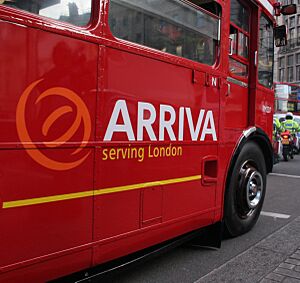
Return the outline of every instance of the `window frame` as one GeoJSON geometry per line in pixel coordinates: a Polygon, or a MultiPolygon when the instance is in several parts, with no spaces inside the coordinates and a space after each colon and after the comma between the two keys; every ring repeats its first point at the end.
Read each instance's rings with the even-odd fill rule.
{"type": "Polygon", "coordinates": [[[279,68],[284,68],[285,66],[285,56],[280,56],[282,57],[278,57],[278,64],[279,68]]]}
{"type": "Polygon", "coordinates": [[[232,58],[237,59],[243,63],[249,64],[249,55],[250,37],[250,33],[248,32],[246,32],[234,24],[235,23],[230,22],[230,26],[232,26],[236,29],[238,33],[237,34],[237,39],[235,45],[236,45],[235,47],[236,53],[231,54],[232,58]],[[245,57],[241,55],[239,55],[239,47],[238,49],[239,44],[239,40],[240,34],[243,34],[248,40],[248,57],[245,57]]]}
{"type": "Polygon", "coordinates": [[[164,61],[171,61],[176,64],[183,65],[199,64],[206,67],[211,68],[217,69],[220,65],[221,55],[221,47],[222,43],[221,36],[222,31],[221,30],[221,26],[223,18],[222,15],[223,10],[221,5],[217,2],[216,2],[220,7],[220,15],[217,15],[192,2],[192,0],[177,0],[177,1],[189,6],[196,10],[201,12],[217,20],[218,20],[218,27],[217,44],[214,48],[214,55],[215,59],[213,64],[211,65],[205,63],[174,54],[162,51],[163,50],[156,49],[150,46],[145,45],[132,41],[125,39],[120,38],[114,35],[111,28],[109,24],[109,20],[110,0],[108,6],[108,12],[106,16],[107,29],[107,33],[105,33],[108,37],[115,41],[119,43],[123,43],[131,49],[136,47],[138,53],[142,52],[143,55],[151,55],[150,57],[154,57],[152,55],[156,56],[160,57],[164,61]]]}
{"type": "Polygon", "coordinates": [[[300,65],[296,65],[296,81],[300,81],[300,65]]]}
{"type": "Polygon", "coordinates": [[[295,62],[296,60],[296,65],[300,65],[300,52],[298,52],[294,55],[296,55],[296,59],[295,62]]]}
{"type": "MultiPolygon", "coordinates": [[[[272,29],[273,38],[272,43],[273,52],[272,53],[272,84],[269,86],[266,85],[260,82],[259,74],[260,66],[259,61],[260,49],[260,41],[258,40],[258,52],[257,74],[257,81],[260,86],[270,89],[274,86],[274,65],[275,61],[274,44],[274,29],[272,20],[263,12],[261,11],[258,18],[259,22],[258,23],[259,30],[260,32],[261,20],[263,18],[268,22],[269,22],[272,29]]],[[[280,70],[282,70],[284,76],[286,76],[284,67],[280,68],[280,70]]],[[[258,39],[261,39],[260,38],[260,34],[258,34],[258,39]]],[[[280,57],[283,58],[284,58],[284,56],[280,57]]],[[[287,60],[287,57],[286,59],[283,60],[287,60]]]]}
{"type": "Polygon", "coordinates": [[[291,54],[287,56],[287,66],[289,67],[295,65],[293,64],[294,62],[294,54],[291,54]],[[291,60],[292,61],[289,60],[290,58],[291,60]]]}
{"type": "MultiPolygon", "coordinates": [[[[245,9],[248,14],[248,31],[243,29],[231,21],[231,17],[230,17],[229,18],[229,28],[233,27],[233,28],[237,30],[237,37],[235,49],[236,49],[236,53],[230,54],[229,55],[229,72],[230,76],[234,77],[240,80],[247,82],[249,78],[250,64],[250,53],[251,25],[251,20],[252,16],[251,9],[241,1],[238,0],[239,4],[245,9]],[[231,58],[241,64],[245,65],[247,70],[247,74],[246,76],[242,76],[235,74],[230,71],[230,60],[231,58]],[[239,34],[241,33],[245,35],[248,40],[248,57],[246,58],[240,55],[239,54],[239,50],[238,46],[239,42],[239,34]]],[[[231,16],[231,6],[230,8],[230,16],[231,16]]],[[[230,36],[230,32],[229,30],[229,34],[230,36]]]]}
{"type": "MultiPolygon", "coordinates": [[[[31,26],[37,26],[37,24],[40,28],[40,23],[44,23],[45,22],[49,23],[53,23],[54,26],[48,27],[47,25],[47,29],[51,29],[60,30],[56,26],[66,27],[67,29],[80,30],[84,31],[90,29],[91,29],[96,21],[95,18],[99,12],[99,10],[95,5],[95,0],[88,0],[91,1],[91,8],[89,20],[86,25],[81,25],[83,26],[78,25],[65,21],[61,21],[61,20],[45,16],[31,12],[26,10],[8,6],[1,4],[0,3],[0,15],[2,15],[1,10],[3,10],[5,14],[6,12],[14,14],[19,16],[24,17],[25,21],[26,21],[25,24],[31,26]],[[35,21],[35,24],[32,25],[32,21],[35,21]]],[[[23,19],[16,18],[16,22],[21,21],[24,25],[23,19]]]]}
{"type": "Polygon", "coordinates": [[[286,78],[285,74],[286,76],[285,72],[285,68],[283,67],[284,68],[280,68],[279,71],[279,81],[283,82],[284,80],[285,82],[285,76],[286,78]]]}
{"type": "Polygon", "coordinates": [[[296,17],[295,16],[291,16],[289,19],[290,23],[289,27],[291,28],[296,26],[296,17]]]}
{"type": "Polygon", "coordinates": [[[290,83],[294,81],[294,66],[288,66],[287,69],[287,81],[290,83]]]}

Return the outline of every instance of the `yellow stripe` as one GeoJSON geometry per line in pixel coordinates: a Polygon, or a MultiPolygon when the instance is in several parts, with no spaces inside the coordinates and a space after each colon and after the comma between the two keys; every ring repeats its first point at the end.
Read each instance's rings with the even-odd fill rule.
{"type": "Polygon", "coordinates": [[[82,192],[66,194],[44,197],[28,199],[20,200],[15,201],[3,202],[3,208],[10,208],[26,206],[47,203],[60,201],[88,197],[95,195],[100,195],[119,192],[133,190],[142,188],[153,187],[164,185],[187,182],[191,181],[200,180],[202,175],[197,175],[193,176],[171,179],[142,183],[134,184],[123,186],[114,187],[82,192]]]}
{"type": "Polygon", "coordinates": [[[132,190],[142,188],[152,187],[164,185],[186,182],[190,181],[199,180],[201,179],[201,175],[195,175],[197,176],[192,176],[180,178],[170,179],[158,181],[135,184],[124,186],[115,187],[103,189],[95,190],[95,195],[99,195],[124,191],[132,190]]]}
{"type": "Polygon", "coordinates": [[[82,192],[67,194],[58,195],[45,197],[36,198],[20,200],[15,201],[3,202],[3,208],[9,208],[25,206],[33,205],[38,204],[47,203],[65,200],[73,199],[82,198],[90,196],[93,196],[93,191],[85,191],[87,192],[82,192]]]}

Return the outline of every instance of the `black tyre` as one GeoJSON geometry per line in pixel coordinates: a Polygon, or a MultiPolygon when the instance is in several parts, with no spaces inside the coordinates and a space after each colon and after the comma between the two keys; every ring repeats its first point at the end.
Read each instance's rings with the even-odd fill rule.
{"type": "Polygon", "coordinates": [[[225,235],[233,237],[248,232],[255,224],[259,216],[264,200],[266,188],[266,166],[264,156],[261,150],[255,142],[248,142],[243,147],[237,159],[235,164],[226,189],[225,197],[224,212],[225,235]]]}
{"type": "Polygon", "coordinates": [[[284,161],[288,161],[288,157],[290,156],[291,152],[290,146],[288,145],[283,145],[282,150],[282,154],[284,161]]]}

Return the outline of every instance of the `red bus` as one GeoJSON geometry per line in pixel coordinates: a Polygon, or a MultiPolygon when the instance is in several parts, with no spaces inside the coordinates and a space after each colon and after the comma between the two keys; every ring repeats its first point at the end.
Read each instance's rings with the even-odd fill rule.
{"type": "Polygon", "coordinates": [[[275,83],[275,110],[274,108],[275,113],[283,113],[292,112],[297,115],[299,115],[300,113],[300,86],[296,84],[287,83],[283,82],[277,82],[279,83],[275,83]]]}
{"type": "MultiPolygon", "coordinates": [[[[251,229],[259,217],[265,194],[267,173],[272,170],[272,120],[274,100],[273,81],[273,50],[274,2],[266,0],[249,1],[153,0],[146,1],[128,0],[14,0],[0,0],[1,63],[0,68],[0,228],[0,282],[42,282],[55,279],[108,262],[185,235],[206,227],[217,227],[214,232],[220,235],[222,222],[228,235],[237,236],[251,229]]],[[[90,271],[84,271],[83,276],[91,275],[90,271]]]]}

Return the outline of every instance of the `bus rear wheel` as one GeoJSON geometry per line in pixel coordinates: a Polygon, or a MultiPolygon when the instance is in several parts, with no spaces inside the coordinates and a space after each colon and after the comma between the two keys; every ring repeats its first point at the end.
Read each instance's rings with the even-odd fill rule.
{"type": "Polygon", "coordinates": [[[258,219],[264,200],[266,188],[266,166],[264,156],[261,150],[256,143],[250,141],[244,145],[236,161],[231,175],[228,184],[225,195],[224,213],[225,235],[233,237],[246,233],[254,226],[258,219]]]}

